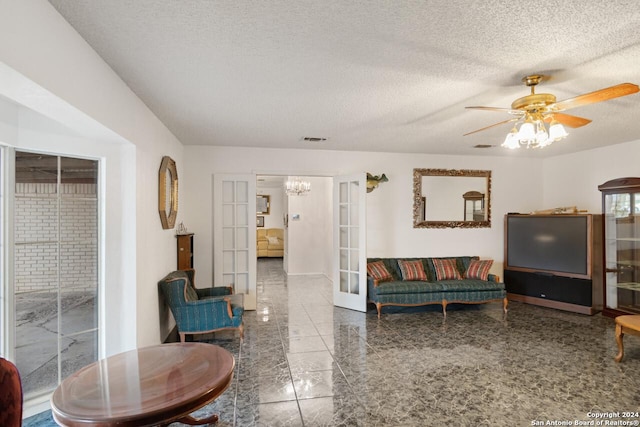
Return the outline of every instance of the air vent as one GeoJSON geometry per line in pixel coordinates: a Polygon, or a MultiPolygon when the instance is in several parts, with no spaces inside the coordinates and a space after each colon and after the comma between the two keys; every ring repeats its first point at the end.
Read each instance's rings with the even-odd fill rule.
{"type": "Polygon", "coordinates": [[[495,145],[485,144],[477,144],[479,145],[475,145],[474,148],[482,149],[491,148],[495,147],[495,145]]]}
{"type": "Polygon", "coordinates": [[[303,137],[302,139],[303,141],[312,142],[320,142],[325,141],[329,138],[323,137],[303,137]]]}

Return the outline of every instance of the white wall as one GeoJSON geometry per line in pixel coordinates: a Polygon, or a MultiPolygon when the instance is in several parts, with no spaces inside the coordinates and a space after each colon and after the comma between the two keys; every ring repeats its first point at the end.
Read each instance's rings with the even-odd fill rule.
{"type": "Polygon", "coordinates": [[[212,243],[212,177],[214,173],[261,173],[268,166],[270,174],[314,176],[332,176],[357,172],[369,172],[375,175],[386,173],[389,180],[367,195],[367,253],[369,257],[476,255],[496,260],[494,271],[501,274],[503,254],[503,215],[508,212],[528,212],[539,208],[542,202],[542,188],[540,184],[543,162],[539,159],[507,157],[472,157],[387,153],[343,152],[320,150],[290,150],[220,147],[186,146],[184,162],[189,165],[184,175],[185,191],[183,201],[189,208],[184,219],[199,236],[195,243],[195,267],[201,277],[213,278],[212,243]],[[413,229],[413,168],[479,169],[492,171],[492,227],[485,229],[413,229]]]}
{"type": "Polygon", "coordinates": [[[633,142],[615,145],[593,150],[579,152],[571,155],[559,156],[545,160],[543,167],[543,201],[541,209],[568,206],[575,206],[579,209],[585,209],[592,213],[602,213],[601,193],[597,187],[605,182],[615,178],[628,177],[640,177],[640,140],[633,142]]]}
{"type": "Polygon", "coordinates": [[[332,246],[332,240],[327,242],[326,233],[332,234],[332,213],[327,215],[327,206],[332,206],[332,198],[327,198],[327,188],[332,188],[332,179],[325,177],[303,177],[311,183],[311,191],[303,196],[289,196],[289,209],[288,238],[289,245],[287,274],[327,274],[330,278],[330,270],[327,270],[327,259],[331,260],[332,246]],[[294,219],[295,215],[299,215],[299,219],[294,219]]]}
{"type": "MultiPolygon", "coordinates": [[[[76,153],[106,157],[106,226],[107,246],[106,283],[106,310],[120,319],[111,324],[105,350],[107,355],[139,346],[155,344],[163,339],[170,325],[159,304],[157,281],[176,267],[176,243],[173,230],[162,230],[157,209],[158,168],[163,155],[170,155],[176,162],[180,180],[183,171],[183,146],[47,1],[26,0],[22,1],[0,1],[0,95],[54,120],[83,135],[83,141],[60,138],[43,138],[36,142],[27,135],[20,138],[22,146],[72,155],[76,153]]],[[[180,203],[177,222],[181,221],[186,204],[180,203]]],[[[180,181],[180,192],[185,187],[180,181]]]]}

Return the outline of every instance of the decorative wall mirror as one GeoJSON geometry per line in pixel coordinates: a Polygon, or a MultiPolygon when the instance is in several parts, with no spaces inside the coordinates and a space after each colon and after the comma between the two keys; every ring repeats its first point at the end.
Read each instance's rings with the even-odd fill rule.
{"type": "Polygon", "coordinates": [[[167,156],[164,156],[159,171],[159,187],[158,208],[163,229],[170,229],[174,228],[178,209],[178,178],[176,165],[174,160],[167,156]]]}
{"type": "Polygon", "coordinates": [[[413,214],[414,228],[491,228],[491,210],[490,206],[491,184],[491,171],[479,170],[420,169],[414,169],[413,178],[414,202],[413,214]]]}
{"type": "Polygon", "coordinates": [[[270,196],[268,195],[257,195],[256,198],[256,211],[257,215],[268,215],[270,212],[270,196]]]}

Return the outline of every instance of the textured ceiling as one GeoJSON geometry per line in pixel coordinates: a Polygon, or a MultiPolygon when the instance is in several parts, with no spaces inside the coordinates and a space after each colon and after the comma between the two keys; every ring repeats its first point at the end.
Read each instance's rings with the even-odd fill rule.
{"type": "Polygon", "coordinates": [[[62,15],[184,144],[403,152],[449,154],[550,156],[640,139],[640,94],[573,109],[570,113],[594,120],[589,126],[569,130],[570,137],[543,150],[521,150],[517,153],[498,147],[511,127],[504,125],[466,137],[462,134],[510,118],[506,113],[464,110],[469,105],[509,107],[512,101],[530,92],[520,81],[523,76],[534,73],[551,75],[536,91],[552,93],[560,100],[624,82],[640,83],[640,8],[636,0],[622,1],[550,0],[529,1],[479,0],[382,1],[346,0],[301,1],[129,0],[49,0],[62,15]],[[324,137],[326,142],[304,142],[302,137],[324,137]],[[478,144],[499,145],[488,149],[472,148],[478,144]]]}

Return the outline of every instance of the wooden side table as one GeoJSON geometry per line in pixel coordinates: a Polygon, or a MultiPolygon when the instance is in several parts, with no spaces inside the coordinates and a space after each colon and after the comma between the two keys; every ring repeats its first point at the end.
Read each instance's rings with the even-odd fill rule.
{"type": "Polygon", "coordinates": [[[216,423],[219,416],[214,415],[204,419],[194,419],[189,414],[211,402],[226,390],[232,381],[235,361],[231,353],[220,347],[203,343],[173,343],[142,348],[118,354],[98,361],[81,369],[64,380],[51,397],[52,414],[55,421],[61,426],[128,426],[132,427],[166,425],[176,421],[192,425],[216,423]]]}
{"type": "Polygon", "coordinates": [[[623,338],[625,334],[628,334],[640,336],[640,315],[622,315],[615,318],[616,330],[616,340],[618,347],[619,352],[615,358],[615,362],[620,362],[624,355],[623,338]]]}

